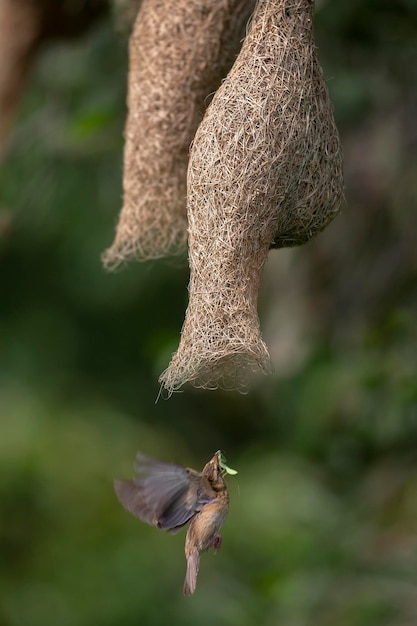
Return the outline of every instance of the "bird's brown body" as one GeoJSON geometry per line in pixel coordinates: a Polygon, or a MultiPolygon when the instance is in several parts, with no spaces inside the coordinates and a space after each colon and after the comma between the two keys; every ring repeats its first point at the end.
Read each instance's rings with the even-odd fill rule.
{"type": "Polygon", "coordinates": [[[216,553],[220,548],[222,539],[219,532],[228,514],[229,500],[228,490],[224,477],[225,470],[221,463],[221,453],[217,452],[200,473],[188,468],[161,462],[141,454],[137,454],[135,468],[138,476],[132,481],[115,481],[114,485],[118,499],[127,510],[144,521],[173,534],[189,523],[185,545],[185,553],[187,560],[187,568],[184,586],[184,594],[189,595],[195,591],[199,567],[200,554],[212,546],[216,553]]]}

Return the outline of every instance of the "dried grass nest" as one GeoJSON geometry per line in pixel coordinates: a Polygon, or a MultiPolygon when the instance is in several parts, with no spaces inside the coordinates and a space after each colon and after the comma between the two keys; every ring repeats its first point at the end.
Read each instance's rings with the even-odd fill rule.
{"type": "Polygon", "coordinates": [[[241,388],[245,386],[252,371],[268,372],[271,368],[268,350],[261,336],[257,305],[260,276],[270,248],[302,244],[321,231],[339,212],[343,199],[342,151],[331,105],[316,52],[313,31],[314,2],[310,0],[259,0],[249,32],[234,66],[213,99],[196,134],[191,151],[188,173],[187,198],[190,271],[189,301],[179,347],[166,371],[160,377],[161,384],[171,393],[187,382],[206,388],[241,388]]]}
{"type": "Polygon", "coordinates": [[[124,199],[113,244],[102,256],[106,268],[113,269],[129,259],[145,260],[180,254],[186,252],[187,232],[186,195],[186,179],[190,145],[206,108],[206,98],[216,90],[232,65],[240,48],[246,25],[256,0],[177,0],[168,4],[165,0],[143,0],[131,34],[129,47],[128,116],[126,121],[123,184],[124,199]]]}

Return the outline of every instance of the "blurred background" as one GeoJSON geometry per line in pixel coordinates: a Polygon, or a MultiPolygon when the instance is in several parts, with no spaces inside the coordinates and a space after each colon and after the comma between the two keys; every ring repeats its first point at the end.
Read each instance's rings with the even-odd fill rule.
{"type": "Polygon", "coordinates": [[[91,0],[76,29],[49,24],[30,62],[22,64],[21,96],[7,143],[4,138],[0,180],[0,626],[183,625],[215,623],[242,626],[415,626],[417,620],[417,225],[416,0],[316,0],[316,39],[344,148],[347,204],[342,215],[317,238],[299,249],[272,251],[264,274],[259,308],[261,324],[276,369],[273,376],[258,379],[246,395],[189,389],[158,401],[158,378],[177,345],[187,299],[188,269],[180,262],[133,263],[114,275],[104,272],[99,256],[111,242],[120,207],[127,64],[128,12],[91,0]],[[184,533],[169,537],[124,512],[113,494],[112,478],[130,478],[136,450],[200,469],[219,447],[239,474],[229,478],[232,502],[221,553],[203,555],[197,595],[184,599],[181,589],[185,570],[184,533]]]}

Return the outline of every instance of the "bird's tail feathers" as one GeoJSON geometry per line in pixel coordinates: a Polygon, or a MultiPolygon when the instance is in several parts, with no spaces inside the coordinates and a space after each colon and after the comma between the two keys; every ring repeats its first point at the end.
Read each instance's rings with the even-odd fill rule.
{"type": "Polygon", "coordinates": [[[184,595],[192,595],[195,591],[197,582],[197,578],[199,569],[200,557],[198,551],[194,551],[189,555],[187,557],[187,567],[185,579],[183,589],[184,595]]]}

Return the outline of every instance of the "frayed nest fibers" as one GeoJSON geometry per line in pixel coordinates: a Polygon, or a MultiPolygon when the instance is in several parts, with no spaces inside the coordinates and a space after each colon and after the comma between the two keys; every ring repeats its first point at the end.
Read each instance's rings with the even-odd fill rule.
{"type": "Polygon", "coordinates": [[[314,4],[312,0],[259,0],[250,31],[234,66],[209,107],[193,142],[188,173],[188,201],[190,278],[190,297],[179,348],[160,381],[170,393],[188,381],[196,386],[242,388],[252,370],[270,371],[269,351],[261,337],[257,308],[258,291],[261,273],[270,248],[302,244],[324,228],[337,215],[343,200],[342,154],[331,106],[315,50],[312,21],[314,4]]]}
{"type": "Polygon", "coordinates": [[[190,144],[204,113],[206,97],[216,90],[230,68],[240,48],[247,20],[254,6],[254,0],[178,0],[170,3],[165,0],[144,0],[138,14],[130,40],[128,102],[129,111],[125,132],[124,175],[124,201],[113,245],[103,256],[104,264],[110,269],[131,258],[143,260],[178,254],[185,251],[187,235],[186,194],[186,177],[190,144]]]}

